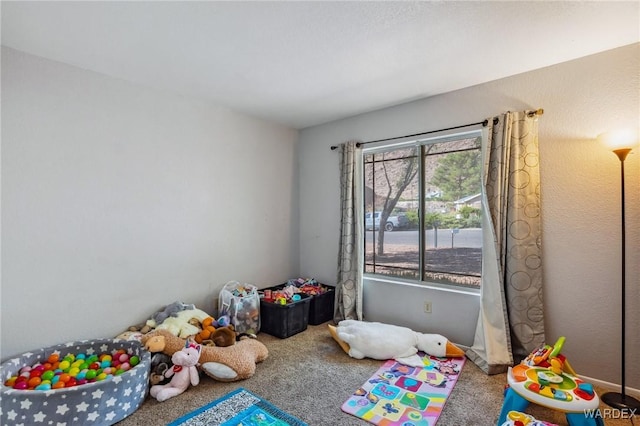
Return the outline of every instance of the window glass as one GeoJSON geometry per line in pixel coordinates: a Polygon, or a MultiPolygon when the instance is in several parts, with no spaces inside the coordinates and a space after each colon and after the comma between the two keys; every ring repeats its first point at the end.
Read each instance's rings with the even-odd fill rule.
{"type": "Polygon", "coordinates": [[[481,191],[481,138],[479,131],[458,136],[453,135],[416,142],[412,145],[390,146],[383,149],[364,153],[365,273],[399,277],[419,281],[479,288],[482,262],[481,191]]]}
{"type": "Polygon", "coordinates": [[[364,159],[365,245],[365,272],[382,274],[414,279],[419,279],[419,261],[417,205],[419,182],[419,148],[414,146],[365,155],[364,159]]]}

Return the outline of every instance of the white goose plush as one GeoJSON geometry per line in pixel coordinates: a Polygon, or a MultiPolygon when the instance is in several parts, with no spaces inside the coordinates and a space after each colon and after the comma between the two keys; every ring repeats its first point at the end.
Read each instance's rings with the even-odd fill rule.
{"type": "Polygon", "coordinates": [[[376,322],[368,322],[353,320],[342,320],[337,326],[329,325],[330,334],[351,357],[361,359],[366,357],[381,360],[393,359],[401,363],[413,366],[423,366],[422,359],[416,355],[419,350],[427,354],[439,357],[464,357],[464,352],[442,335],[416,332],[409,328],[376,322]]]}

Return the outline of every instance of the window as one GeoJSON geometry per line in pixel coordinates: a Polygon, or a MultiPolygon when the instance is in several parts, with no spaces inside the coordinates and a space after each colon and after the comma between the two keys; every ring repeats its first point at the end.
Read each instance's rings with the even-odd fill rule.
{"type": "Polygon", "coordinates": [[[481,187],[481,132],[477,130],[460,134],[443,136],[379,147],[364,148],[364,181],[365,243],[364,272],[370,274],[399,277],[424,282],[479,288],[481,283],[482,262],[481,187]]]}

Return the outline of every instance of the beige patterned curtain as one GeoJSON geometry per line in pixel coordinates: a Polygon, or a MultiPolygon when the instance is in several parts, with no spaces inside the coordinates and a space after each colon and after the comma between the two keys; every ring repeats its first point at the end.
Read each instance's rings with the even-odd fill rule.
{"type": "Polygon", "coordinates": [[[488,374],[502,373],[514,363],[514,358],[520,359],[545,342],[542,291],[540,188],[538,140],[538,118],[534,112],[506,113],[497,118],[497,123],[489,119],[489,125],[484,129],[487,142],[483,156],[484,167],[483,228],[491,232],[484,232],[481,301],[480,312],[473,345],[466,355],[488,374]]]}
{"type": "Polygon", "coordinates": [[[336,323],[344,319],[351,319],[362,320],[362,263],[361,258],[363,251],[363,239],[361,235],[363,216],[361,196],[356,186],[362,179],[361,169],[362,171],[361,151],[357,146],[357,142],[351,141],[339,146],[340,154],[340,173],[341,195],[340,203],[341,219],[338,261],[338,271],[334,317],[336,323]]]}

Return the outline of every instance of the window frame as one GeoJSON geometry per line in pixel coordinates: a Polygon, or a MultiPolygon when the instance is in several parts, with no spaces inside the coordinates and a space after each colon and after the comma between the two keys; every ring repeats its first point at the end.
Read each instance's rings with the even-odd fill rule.
{"type": "MultiPolygon", "coordinates": [[[[360,156],[362,175],[361,183],[362,209],[366,210],[364,205],[365,195],[365,159],[367,155],[376,154],[406,148],[416,148],[419,160],[418,171],[418,192],[419,196],[418,205],[418,279],[409,278],[370,272],[366,272],[367,266],[367,253],[365,249],[361,258],[361,265],[364,277],[368,279],[381,280],[391,282],[396,282],[435,288],[439,288],[454,291],[479,293],[483,284],[481,270],[479,287],[469,286],[461,284],[437,282],[426,279],[424,267],[426,247],[424,243],[426,227],[424,217],[426,209],[425,174],[425,146],[440,143],[464,139],[479,138],[480,142],[481,180],[481,199],[485,199],[485,194],[483,170],[486,145],[486,134],[480,124],[463,131],[459,129],[433,132],[429,132],[427,137],[418,138],[414,136],[373,143],[369,146],[364,146],[360,156]]],[[[366,247],[366,228],[364,221],[360,230],[363,242],[363,247],[366,247]]],[[[485,252],[484,244],[486,228],[482,219],[482,259],[485,252]]],[[[482,215],[489,214],[483,210],[482,215]]],[[[374,254],[376,241],[374,239],[374,254]]]]}

